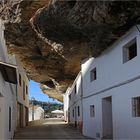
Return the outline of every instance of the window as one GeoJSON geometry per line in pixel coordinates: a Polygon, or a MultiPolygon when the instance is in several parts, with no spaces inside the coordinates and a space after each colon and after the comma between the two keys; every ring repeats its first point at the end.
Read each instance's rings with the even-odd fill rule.
{"type": "Polygon", "coordinates": [[[77,92],[77,88],[76,83],[74,89],[75,95],[77,92]]]}
{"type": "Polygon", "coordinates": [[[25,101],[25,82],[23,80],[23,98],[25,101]]]}
{"type": "Polygon", "coordinates": [[[97,79],[96,68],[94,68],[94,69],[90,71],[90,78],[91,82],[97,79]]]}
{"type": "Polygon", "coordinates": [[[140,97],[134,97],[136,98],[132,98],[132,113],[133,117],[140,117],[140,97]]]}
{"type": "Polygon", "coordinates": [[[94,117],[95,115],[95,109],[94,105],[90,105],[90,117],[94,117]]]}
{"type": "Polygon", "coordinates": [[[78,116],[80,116],[80,106],[78,106],[78,116]]]}
{"type": "Polygon", "coordinates": [[[11,107],[9,107],[9,133],[11,130],[11,107]]]}
{"type": "Polygon", "coordinates": [[[70,93],[69,98],[71,101],[71,95],[70,93]]]}
{"type": "Polygon", "coordinates": [[[26,94],[28,94],[28,86],[26,84],[26,94]]]}
{"type": "Polygon", "coordinates": [[[137,48],[136,39],[133,40],[126,45],[124,46],[123,51],[123,61],[124,63],[132,59],[137,56],[137,48]]]}
{"type": "Polygon", "coordinates": [[[19,73],[19,84],[21,87],[21,75],[19,73]]]}
{"type": "Polygon", "coordinates": [[[3,97],[3,95],[0,91],[0,97],[3,97]]]}
{"type": "Polygon", "coordinates": [[[74,108],[72,111],[73,117],[74,119],[74,108]]]}

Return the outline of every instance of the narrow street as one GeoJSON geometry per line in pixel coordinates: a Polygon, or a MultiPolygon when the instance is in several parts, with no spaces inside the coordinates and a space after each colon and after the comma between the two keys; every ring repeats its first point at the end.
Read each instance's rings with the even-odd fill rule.
{"type": "Polygon", "coordinates": [[[70,126],[66,123],[60,119],[46,119],[46,122],[42,124],[34,126],[29,126],[25,128],[19,130],[16,134],[14,138],[15,140],[18,139],[45,139],[49,140],[53,139],[64,140],[68,139],[71,140],[81,139],[85,140],[89,140],[90,139],[83,136],[82,135],[79,131],[74,128],[75,127],[70,126]]]}

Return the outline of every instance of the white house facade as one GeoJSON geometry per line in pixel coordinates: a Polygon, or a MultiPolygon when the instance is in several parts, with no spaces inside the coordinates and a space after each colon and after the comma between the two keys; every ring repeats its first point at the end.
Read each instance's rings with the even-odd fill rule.
{"type": "Polygon", "coordinates": [[[16,59],[16,63],[18,67],[17,74],[18,81],[17,96],[17,123],[18,121],[17,127],[19,128],[24,127],[28,125],[28,115],[29,101],[29,97],[28,99],[29,94],[28,91],[29,93],[28,88],[28,83],[29,81],[24,69],[23,68],[19,60],[20,59],[16,59]]]}
{"type": "Polygon", "coordinates": [[[69,112],[68,114],[69,110],[69,96],[71,88],[69,87],[63,97],[64,107],[64,120],[65,122],[69,122],[69,112]]]}
{"type": "MultiPolygon", "coordinates": [[[[18,83],[18,72],[22,66],[18,63],[17,59],[13,56],[8,55],[7,50],[5,43],[4,36],[4,26],[0,20],[0,139],[9,139],[13,137],[15,131],[16,131],[18,123],[18,107],[17,102],[20,102],[20,97],[22,93],[20,93],[19,88],[20,88],[18,83]]],[[[26,96],[26,103],[25,103],[22,101],[21,100],[21,104],[26,104],[27,109],[28,107],[28,99],[26,96]]],[[[26,114],[21,114],[22,118],[24,118],[26,114]]],[[[22,71],[21,77],[23,77],[24,74],[26,74],[22,71]]],[[[28,81],[26,81],[26,85],[28,85],[28,81]]],[[[23,119],[22,121],[24,121],[23,119]]],[[[24,124],[23,126],[25,126],[24,124]]],[[[27,123],[26,124],[27,126],[27,123]]]]}
{"type": "Polygon", "coordinates": [[[71,124],[72,124],[76,127],[81,131],[82,131],[83,122],[82,117],[82,97],[81,82],[81,72],[80,72],[77,77],[72,86],[66,93],[66,95],[65,93],[66,97],[64,97],[64,110],[65,118],[67,118],[66,120],[71,124]],[[66,107],[68,110],[66,113],[65,106],[68,106],[66,107]],[[68,105],[65,105],[66,104],[68,105]]]}
{"type": "MultiPolygon", "coordinates": [[[[15,116],[16,112],[14,108],[15,108],[15,104],[14,99],[16,99],[16,90],[17,86],[16,84],[12,84],[8,82],[5,81],[4,76],[0,70],[0,72],[0,104],[0,139],[8,139],[12,137],[14,133],[14,131],[16,127],[15,122],[16,124],[16,118],[15,116]]],[[[0,24],[0,61],[4,62],[8,62],[8,58],[7,51],[5,46],[4,35],[3,30],[4,32],[4,27],[1,21],[0,24]]]]}
{"type": "Polygon", "coordinates": [[[81,66],[82,77],[83,85],[82,83],[83,89],[83,98],[82,96],[83,104],[83,134],[90,137],[95,138],[99,138],[99,139],[103,138],[124,139],[140,139],[140,132],[139,134],[140,127],[140,37],[139,26],[136,26],[131,29],[123,36],[118,40],[110,47],[104,51],[101,55],[96,58],[90,58],[84,61],[81,66]]]}
{"type": "Polygon", "coordinates": [[[29,121],[38,120],[44,119],[44,109],[40,106],[32,106],[34,107],[30,106],[29,111],[29,121]],[[34,116],[33,117],[33,115],[34,115],[34,116]]]}

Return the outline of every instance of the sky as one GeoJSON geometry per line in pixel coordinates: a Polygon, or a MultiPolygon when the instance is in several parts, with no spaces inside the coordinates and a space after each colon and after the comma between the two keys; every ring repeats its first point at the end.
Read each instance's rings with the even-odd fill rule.
{"type": "Polygon", "coordinates": [[[40,88],[39,83],[35,82],[31,80],[29,82],[29,98],[30,100],[33,96],[36,100],[41,101],[50,102],[57,103],[61,103],[62,105],[62,103],[54,99],[48,97],[48,95],[43,93],[41,89],[40,88]]]}

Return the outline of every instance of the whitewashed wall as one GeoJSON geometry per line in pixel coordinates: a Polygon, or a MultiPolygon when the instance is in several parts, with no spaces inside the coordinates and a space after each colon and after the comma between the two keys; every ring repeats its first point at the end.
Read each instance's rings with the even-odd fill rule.
{"type": "Polygon", "coordinates": [[[69,109],[68,111],[69,108],[69,93],[71,89],[70,87],[69,87],[63,97],[64,107],[64,119],[67,123],[69,121],[68,116],[69,118],[68,114],[69,109]]]}
{"type": "Polygon", "coordinates": [[[100,135],[100,139],[103,133],[102,116],[102,99],[106,97],[112,96],[112,106],[113,114],[112,112],[113,122],[113,137],[116,139],[140,139],[140,134],[139,132],[140,128],[140,124],[139,117],[132,117],[132,97],[140,96],[140,79],[135,80],[129,83],[129,80],[134,78],[140,76],[140,36],[138,31],[136,27],[135,27],[130,30],[122,37],[117,41],[108,49],[102,53],[99,57],[95,58],[90,58],[84,61],[82,65],[83,85],[83,124],[83,131],[84,135],[89,136],[95,138],[100,135]],[[137,56],[131,60],[123,64],[123,46],[135,38],[136,36],[137,42],[137,56]],[[90,82],[90,71],[96,67],[97,73],[97,80],[90,82]],[[90,105],[95,105],[95,117],[90,117],[90,105]],[[126,82],[126,84],[116,87],[109,89],[108,88],[121,84],[122,82],[126,82]]]}
{"type": "Polygon", "coordinates": [[[29,90],[28,91],[27,95],[26,92],[26,85],[28,88],[29,89],[29,87],[28,83],[29,81],[26,74],[24,68],[23,70],[23,66],[22,66],[20,61],[19,60],[17,56],[16,59],[17,57],[16,62],[16,63],[18,67],[18,72],[17,76],[18,80],[19,80],[19,74],[21,75],[21,86],[19,85],[19,81],[18,82],[18,102],[19,102],[25,106],[28,107],[29,105],[29,99],[28,98],[29,94],[29,90]],[[25,83],[25,101],[23,98],[23,80],[25,83]]]}
{"type": "MultiPolygon", "coordinates": [[[[22,66],[20,61],[19,60],[17,56],[16,59],[16,63],[18,67],[17,76],[18,81],[17,88],[17,102],[21,104],[22,104],[23,108],[23,126],[26,126],[26,120],[25,116],[26,112],[25,107],[28,108],[29,108],[29,81],[26,74],[24,68],[23,70],[23,66],[22,66]],[[21,85],[20,87],[19,80],[19,73],[21,76],[21,85]],[[25,83],[25,88],[23,91],[23,80],[25,83]],[[26,91],[26,85],[28,87],[27,94],[26,91]],[[25,95],[25,100],[23,96],[25,95]]],[[[27,115],[28,117],[28,114],[27,115]]]]}
{"type": "MultiPolygon", "coordinates": [[[[36,107],[38,108],[34,109],[34,120],[37,120],[44,119],[44,109],[41,107],[36,107]]],[[[29,111],[29,121],[32,121],[32,108],[30,108],[29,111]]]]}
{"type": "MultiPolygon", "coordinates": [[[[19,82],[18,85],[11,84],[7,82],[5,82],[0,72],[0,91],[3,96],[4,97],[0,97],[0,139],[8,139],[12,138],[17,127],[17,106],[17,102],[19,102],[25,106],[28,107],[29,102],[28,99],[28,93],[27,95],[25,94],[26,97],[25,100],[20,99],[23,98],[23,84],[20,88],[19,86],[19,82]],[[11,117],[11,131],[9,131],[9,107],[11,107],[11,117]]],[[[8,55],[7,50],[7,48],[5,44],[4,33],[4,26],[0,20],[0,61],[13,64],[18,66],[17,68],[21,74],[22,79],[24,79],[27,86],[28,86],[28,80],[26,75],[20,63],[16,58],[15,56],[8,55]]],[[[25,119],[25,112],[23,115],[24,121],[25,119]]],[[[24,122],[24,127],[25,125],[25,120],[24,122]]],[[[17,79],[18,81],[18,76],[17,79]]]]}
{"type": "Polygon", "coordinates": [[[104,52],[98,57],[94,60],[94,58],[91,58],[84,63],[82,65],[82,73],[84,78],[83,83],[83,93],[86,93],[86,97],[87,96],[102,90],[120,83],[126,80],[128,80],[137,76],[140,75],[140,68],[138,64],[139,64],[140,54],[140,49],[139,44],[137,49],[138,55],[138,56],[132,59],[132,60],[125,63],[123,63],[123,46],[132,40],[136,37],[137,37],[137,43],[140,44],[140,38],[139,33],[136,27],[134,27],[121,38],[112,45],[112,47],[111,47],[104,52]],[[96,67],[97,71],[97,80],[92,82],[90,82],[90,71],[96,67]]]}
{"type": "Polygon", "coordinates": [[[69,123],[75,124],[75,122],[77,123],[77,127],[82,131],[83,120],[82,117],[82,97],[81,82],[81,72],[80,72],[77,77],[72,86],[70,92],[69,90],[69,95],[71,95],[71,99],[69,99],[69,123]],[[78,117],[78,107],[79,105],[79,110],[80,114],[78,117]],[[76,95],[75,92],[75,84],[76,86],[76,95]],[[73,109],[74,111],[74,117],[73,114],[73,109]]]}
{"type": "MultiPolygon", "coordinates": [[[[13,112],[14,112],[14,109],[16,102],[15,102],[12,100],[16,98],[16,85],[15,85],[5,82],[0,72],[0,92],[2,93],[3,97],[0,97],[0,139],[8,139],[12,137],[14,133],[15,127],[15,121],[16,115],[17,114],[13,113],[12,114],[11,121],[12,119],[11,127],[11,131],[9,131],[9,107],[11,107],[12,111],[13,112]]],[[[8,60],[7,50],[5,45],[4,36],[4,26],[0,20],[0,61],[6,62],[10,62],[8,60]]]]}

